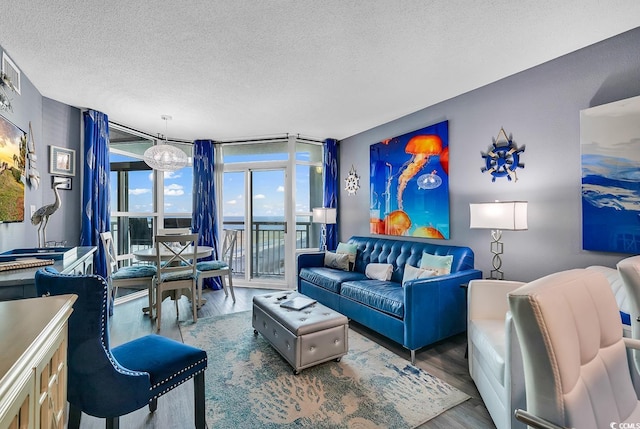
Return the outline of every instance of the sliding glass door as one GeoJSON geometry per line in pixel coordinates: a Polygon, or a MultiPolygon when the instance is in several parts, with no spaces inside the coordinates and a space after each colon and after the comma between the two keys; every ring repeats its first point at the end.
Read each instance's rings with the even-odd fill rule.
{"type": "Polygon", "coordinates": [[[238,171],[226,171],[223,175],[223,228],[240,230],[236,255],[234,259],[234,277],[241,281],[245,280],[255,286],[285,286],[287,244],[286,235],[287,229],[286,175],[285,168],[275,168],[259,169],[243,168],[238,171]]]}

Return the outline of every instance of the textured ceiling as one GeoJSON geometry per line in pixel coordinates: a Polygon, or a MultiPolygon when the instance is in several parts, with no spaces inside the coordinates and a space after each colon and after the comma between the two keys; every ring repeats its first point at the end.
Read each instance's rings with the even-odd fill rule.
{"type": "Polygon", "coordinates": [[[223,140],[288,133],[320,138],[332,137],[341,139],[495,81],[640,25],[640,0],[548,0],[526,1],[500,0],[370,0],[200,0],[182,1],[144,0],[109,2],[93,0],[77,1],[66,0],[50,1],[4,0],[0,17],[0,44],[44,96],[73,106],[94,108],[108,114],[111,120],[154,135],[166,129],[161,114],[173,116],[167,127],[170,138],[223,140]]]}

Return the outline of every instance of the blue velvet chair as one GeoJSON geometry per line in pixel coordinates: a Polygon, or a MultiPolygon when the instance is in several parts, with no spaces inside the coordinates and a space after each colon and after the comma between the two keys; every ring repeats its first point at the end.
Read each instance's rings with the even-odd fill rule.
{"type": "Polygon", "coordinates": [[[47,295],[76,294],[78,298],[69,321],[68,356],[68,382],[67,393],[70,406],[68,429],[79,428],[81,412],[100,418],[106,418],[106,428],[119,428],[119,417],[148,405],[151,412],[157,409],[157,398],[193,377],[194,381],[195,428],[205,428],[204,372],[207,367],[207,355],[205,351],[158,335],[147,335],[111,349],[109,337],[109,320],[107,313],[108,285],[102,277],[95,275],[65,275],[57,273],[55,269],[48,267],[35,272],[35,285],[38,296],[47,295]]]}

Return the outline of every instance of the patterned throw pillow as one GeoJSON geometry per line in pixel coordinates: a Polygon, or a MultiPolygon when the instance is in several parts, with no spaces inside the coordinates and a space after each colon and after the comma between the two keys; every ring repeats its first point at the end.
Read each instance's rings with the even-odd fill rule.
{"type": "Polygon", "coordinates": [[[406,282],[410,280],[426,278],[431,277],[437,275],[435,271],[433,270],[419,268],[406,264],[404,268],[404,273],[402,281],[402,287],[406,282]]]}
{"type": "Polygon", "coordinates": [[[420,264],[420,268],[424,269],[428,269],[436,271],[437,275],[443,275],[450,274],[453,260],[453,255],[441,256],[434,255],[424,252],[420,264]]]}
{"type": "Polygon", "coordinates": [[[349,257],[349,270],[352,271],[354,270],[356,257],[357,253],[357,244],[344,243],[340,242],[337,247],[336,252],[338,254],[347,254],[349,257]]]}
{"type": "Polygon", "coordinates": [[[347,254],[339,254],[332,252],[325,252],[324,263],[325,267],[343,270],[348,271],[349,267],[349,260],[347,254]]]}

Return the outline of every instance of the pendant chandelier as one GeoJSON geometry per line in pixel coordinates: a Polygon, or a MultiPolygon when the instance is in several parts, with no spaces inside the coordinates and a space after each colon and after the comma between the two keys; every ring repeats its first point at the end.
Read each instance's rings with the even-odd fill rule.
{"type": "Polygon", "coordinates": [[[173,118],[168,115],[162,115],[161,117],[165,122],[165,136],[161,137],[165,140],[155,145],[148,148],[143,155],[145,163],[155,170],[168,171],[175,171],[188,165],[189,161],[188,156],[180,149],[168,143],[166,136],[167,128],[167,122],[173,118]]]}

